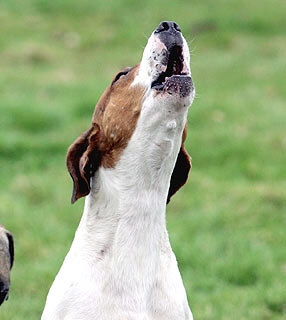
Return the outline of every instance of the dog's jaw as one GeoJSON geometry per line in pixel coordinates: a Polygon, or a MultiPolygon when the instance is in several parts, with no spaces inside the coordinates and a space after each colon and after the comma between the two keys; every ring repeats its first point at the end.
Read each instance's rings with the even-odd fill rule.
{"type": "Polygon", "coordinates": [[[158,99],[162,104],[162,100],[167,103],[185,106],[189,106],[192,104],[195,94],[195,90],[191,76],[190,61],[190,52],[186,41],[182,34],[179,35],[180,39],[180,45],[175,44],[172,46],[165,44],[155,30],[150,37],[144,50],[137,76],[134,80],[133,85],[143,85],[147,91],[146,95],[150,94],[153,98],[158,99]]]}

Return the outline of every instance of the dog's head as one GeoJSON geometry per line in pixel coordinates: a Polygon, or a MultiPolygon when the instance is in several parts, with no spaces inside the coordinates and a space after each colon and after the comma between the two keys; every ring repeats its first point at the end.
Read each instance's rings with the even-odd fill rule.
{"type": "Polygon", "coordinates": [[[186,127],[187,111],[194,98],[195,92],[190,72],[190,56],[188,46],[182,34],[179,26],[174,22],[163,21],[155,30],[150,37],[144,51],[141,63],[132,68],[125,68],[116,75],[98,102],[94,112],[90,129],[85,132],[70,146],[67,156],[67,166],[74,183],[72,202],[90,193],[90,181],[99,167],[110,168],[115,168],[119,162],[125,161],[124,166],[137,170],[140,162],[159,171],[162,164],[166,158],[170,158],[169,170],[171,175],[166,183],[170,183],[167,201],[186,182],[191,165],[189,156],[184,147],[184,143],[186,136],[186,127]],[[126,153],[132,154],[126,157],[126,153]]]}
{"type": "Polygon", "coordinates": [[[14,246],[13,237],[10,232],[8,232],[1,224],[0,226],[0,306],[5,300],[9,299],[8,298],[10,283],[10,271],[13,265],[14,257],[14,246]]]}

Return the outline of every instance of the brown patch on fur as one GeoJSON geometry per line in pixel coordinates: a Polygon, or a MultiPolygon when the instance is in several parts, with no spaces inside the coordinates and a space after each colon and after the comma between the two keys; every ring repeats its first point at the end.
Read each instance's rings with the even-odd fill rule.
{"type": "Polygon", "coordinates": [[[129,73],[121,76],[115,83],[114,81],[117,77],[115,76],[111,84],[105,91],[96,106],[92,120],[91,128],[82,134],[70,147],[67,154],[67,166],[73,180],[74,184],[72,199],[72,204],[78,199],[90,193],[90,179],[101,164],[107,168],[111,168],[115,166],[132,135],[134,131],[141,111],[143,98],[145,91],[141,86],[131,86],[137,72],[139,66],[135,66],[129,73]]]}
{"type": "Polygon", "coordinates": [[[113,168],[119,159],[121,154],[126,147],[135,129],[142,107],[143,97],[146,91],[140,86],[130,86],[134,79],[138,67],[137,66],[126,75],[121,78],[113,85],[106,90],[98,103],[93,116],[92,125],[99,125],[99,131],[98,148],[102,153],[102,165],[107,168],[113,168]]]}

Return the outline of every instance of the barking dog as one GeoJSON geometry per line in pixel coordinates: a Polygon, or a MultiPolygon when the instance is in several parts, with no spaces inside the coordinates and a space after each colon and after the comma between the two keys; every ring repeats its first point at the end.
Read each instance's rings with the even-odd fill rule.
{"type": "Polygon", "coordinates": [[[67,156],[67,166],[74,183],[72,203],[82,197],[86,196],[83,215],[70,250],[49,292],[41,320],[136,320],[175,320],[192,319],[185,292],[175,257],[169,242],[165,219],[166,204],[174,193],[186,182],[190,168],[190,159],[184,147],[188,107],[192,104],[195,93],[190,71],[190,58],[188,46],[176,22],[163,21],[151,35],[145,48],[141,62],[133,68],[125,68],[116,75],[100,99],[94,112],[91,125],[69,148],[67,156]]]}
{"type": "Polygon", "coordinates": [[[13,265],[14,257],[14,246],[13,237],[10,232],[8,232],[1,224],[0,226],[0,306],[5,300],[9,299],[8,298],[10,283],[10,271],[13,265]]]}

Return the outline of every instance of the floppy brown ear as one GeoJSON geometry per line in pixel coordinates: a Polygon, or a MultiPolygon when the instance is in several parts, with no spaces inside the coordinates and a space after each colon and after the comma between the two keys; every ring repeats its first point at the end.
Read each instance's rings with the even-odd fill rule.
{"type": "Polygon", "coordinates": [[[89,194],[90,190],[90,179],[98,167],[101,159],[101,155],[97,147],[98,141],[99,130],[98,126],[94,125],[93,127],[85,132],[70,146],[68,150],[66,162],[68,170],[73,180],[73,191],[71,201],[73,203],[80,198],[85,196],[89,194]]]}
{"type": "Polygon", "coordinates": [[[186,182],[188,178],[189,172],[191,168],[191,158],[187,152],[184,146],[184,144],[187,134],[187,123],[186,125],[183,132],[182,139],[182,143],[176,162],[171,178],[170,184],[167,201],[167,205],[169,203],[171,198],[186,182]]]}

